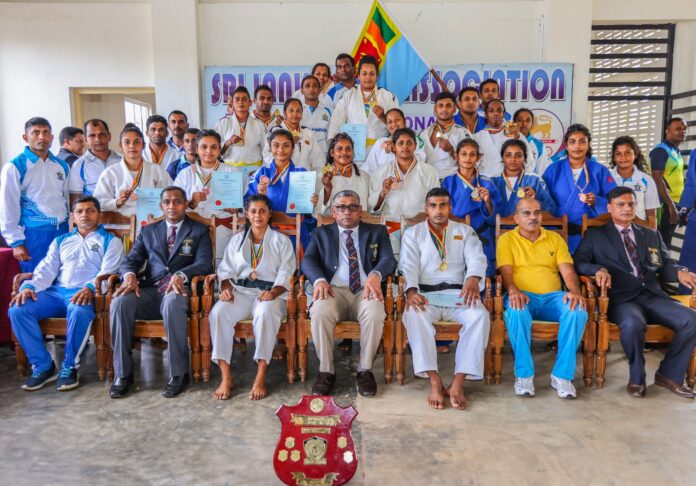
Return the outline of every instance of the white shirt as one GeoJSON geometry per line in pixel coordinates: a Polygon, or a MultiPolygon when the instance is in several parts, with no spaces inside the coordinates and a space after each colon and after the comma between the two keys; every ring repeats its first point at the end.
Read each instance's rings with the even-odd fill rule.
{"type": "MultiPolygon", "coordinates": [[[[431,142],[431,137],[437,125],[434,124],[421,132],[420,137],[423,142],[426,156],[426,162],[437,169],[440,180],[457,172],[458,166],[456,160],[447,152],[441,149],[439,145],[433,146],[431,142]]],[[[471,133],[464,127],[454,124],[447,132],[440,135],[450,142],[455,152],[459,142],[467,138],[472,138],[471,133]]]]}
{"type": "Polygon", "coordinates": [[[153,155],[150,149],[150,144],[148,143],[143,150],[142,155],[143,159],[148,162],[159,165],[166,171],[170,164],[174,163],[178,164],[181,156],[181,152],[177,149],[167,144],[167,149],[164,154],[159,164],[154,161],[153,155]]]}
{"type": "MultiPolygon", "coordinates": [[[[346,91],[336,105],[330,121],[327,138],[330,140],[334,138],[344,124],[366,124],[368,150],[372,146],[377,139],[388,135],[388,131],[385,123],[380,119],[370,110],[367,116],[365,112],[363,93],[358,85],[353,88],[346,91]]],[[[400,107],[394,94],[383,88],[375,88],[374,96],[372,104],[381,106],[385,113],[391,109],[400,107]]]]}
{"type": "MultiPolygon", "coordinates": [[[[482,156],[479,167],[480,173],[489,177],[494,177],[500,175],[503,169],[502,158],[500,152],[505,141],[512,138],[505,135],[504,130],[494,133],[488,130],[484,129],[473,135],[473,139],[478,142],[482,156]]],[[[536,162],[531,158],[532,150],[530,144],[522,134],[518,138],[527,146],[528,162],[525,167],[525,173],[535,173],[536,167],[536,162]]]]}
{"type": "Polygon", "coordinates": [[[85,154],[74,162],[71,168],[69,178],[69,192],[76,194],[92,195],[96,187],[97,181],[105,169],[118,163],[121,159],[121,155],[113,151],[110,151],[106,161],[99,158],[89,149],[85,154]]]}
{"type": "Polygon", "coordinates": [[[21,288],[31,288],[36,292],[40,292],[50,287],[56,282],[59,287],[71,289],[88,286],[94,292],[97,276],[117,273],[124,255],[124,250],[121,240],[106,231],[103,227],[99,226],[96,230],[89,233],[83,238],[76,229],[53,240],[48,250],[47,255],[43,258],[34,271],[32,279],[24,282],[21,288]]]}
{"type": "MultiPolygon", "coordinates": [[[[290,278],[294,275],[296,268],[295,252],[290,239],[285,235],[268,227],[264,235],[263,242],[264,248],[262,257],[255,271],[257,279],[265,281],[274,282],[274,286],[281,286],[290,290],[290,278]]],[[[231,280],[235,290],[248,295],[258,295],[262,290],[234,285],[234,282],[248,278],[252,272],[251,261],[250,233],[240,232],[232,237],[225,250],[225,255],[218,266],[217,273],[220,281],[231,280]]],[[[281,298],[287,299],[287,292],[281,296],[281,298]]]]}
{"type": "Polygon", "coordinates": [[[240,136],[243,125],[244,135],[242,144],[234,144],[228,147],[226,151],[221,155],[224,161],[232,166],[237,167],[248,172],[260,167],[263,157],[263,149],[266,142],[267,127],[263,122],[250,115],[245,124],[241,124],[235,114],[228,114],[216,123],[215,129],[221,136],[223,145],[228,140],[234,135],[240,136]]]}
{"type": "MultiPolygon", "coordinates": [[[[199,169],[197,165],[192,165],[179,172],[172,185],[180,187],[186,192],[187,200],[191,201],[192,197],[194,193],[203,191],[203,181],[198,177],[197,172],[199,169]]],[[[209,191],[205,200],[201,200],[193,211],[204,217],[209,218],[213,215],[226,218],[232,216],[230,213],[216,209],[213,199],[212,188],[212,176],[206,187],[209,191]]],[[[235,169],[225,164],[220,164],[217,170],[219,172],[235,172],[235,169]]],[[[202,169],[201,175],[205,178],[212,172],[212,168],[208,169],[202,169]]],[[[244,187],[241,188],[242,194],[246,193],[245,181],[243,178],[242,183],[244,187]]]]}
{"type": "Polygon", "coordinates": [[[378,214],[385,214],[388,221],[400,222],[402,214],[408,218],[424,211],[425,205],[425,198],[429,190],[440,186],[437,172],[435,168],[428,164],[417,161],[414,167],[404,178],[399,189],[389,191],[380,208],[374,209],[382,189],[383,182],[386,178],[394,176],[394,171],[399,169],[396,161],[390,164],[381,167],[370,179],[370,192],[368,204],[371,211],[378,214]]]}
{"type": "Polygon", "coordinates": [[[646,220],[646,210],[660,208],[660,202],[654,179],[649,175],[635,168],[631,177],[624,179],[618,172],[616,167],[610,170],[618,186],[630,187],[635,192],[636,202],[636,215],[641,219],[646,220]]]}
{"type": "MultiPolygon", "coordinates": [[[[406,282],[405,289],[418,288],[419,284],[434,285],[442,283],[463,284],[468,277],[480,277],[480,289],[484,290],[487,265],[487,260],[480,241],[474,230],[468,225],[450,220],[448,224],[445,242],[447,268],[444,272],[439,269],[441,259],[430,234],[427,221],[409,227],[404,233],[401,245],[399,267],[404,276],[406,282]]],[[[461,290],[452,289],[448,292],[457,293],[461,290]]]]}
{"type": "MultiPolygon", "coordinates": [[[[632,226],[630,225],[626,228],[615,223],[614,224],[616,228],[619,233],[622,242],[624,242],[624,237],[623,231],[628,228],[628,236],[631,241],[636,245],[636,241],[634,232],[632,226]]],[[[633,263],[625,243],[624,243],[624,247],[627,258],[632,269],[632,272],[634,276],[638,277],[638,269],[633,263]]]]}
{"type": "MultiPolygon", "coordinates": [[[[131,172],[122,158],[120,163],[110,166],[103,172],[98,181],[93,195],[100,201],[102,211],[117,211],[124,215],[129,216],[137,213],[137,200],[131,197],[121,208],[116,208],[116,202],[122,191],[129,191],[135,179],[136,173],[131,172]]],[[[138,188],[163,188],[172,184],[172,180],[162,166],[143,161],[143,174],[138,188]]]]}
{"type": "Polygon", "coordinates": [[[301,122],[301,127],[310,129],[314,134],[315,139],[321,150],[325,159],[328,152],[328,142],[327,137],[328,129],[331,117],[331,110],[320,103],[315,109],[309,105],[305,104],[303,106],[303,114],[301,122]]]}
{"type": "MultiPolygon", "coordinates": [[[[383,148],[383,144],[391,140],[391,137],[380,137],[375,143],[363,163],[356,162],[361,170],[366,172],[370,175],[374,175],[379,168],[394,161],[396,157],[393,151],[388,152],[383,148]]],[[[425,143],[419,134],[417,137],[417,146],[415,156],[419,161],[426,162],[425,143]]]]}
{"type": "Polygon", "coordinates": [[[66,163],[50,153],[46,159],[41,159],[27,147],[22,154],[3,166],[0,176],[0,231],[8,244],[15,247],[25,243],[25,227],[35,227],[47,225],[57,226],[68,220],[68,183],[69,169],[66,163]],[[24,172],[23,178],[20,172],[24,172]]]}
{"type": "Polygon", "coordinates": [[[348,231],[351,231],[351,235],[357,255],[360,275],[360,285],[363,287],[367,277],[364,271],[360,255],[359,238],[359,225],[354,228],[349,229],[338,226],[339,234],[339,252],[338,265],[330,284],[335,287],[350,287],[349,256],[347,245],[348,231]]]}
{"type": "MultiPolygon", "coordinates": [[[[316,141],[313,131],[308,128],[300,128],[300,133],[298,141],[294,145],[292,159],[291,159],[295,166],[304,168],[308,171],[321,171],[326,161],[325,155],[316,141]]],[[[290,131],[284,121],[280,126],[276,127],[270,129],[264,149],[263,154],[264,164],[268,167],[272,163],[273,159],[270,146],[270,134],[279,129],[284,129],[290,131]]]]}

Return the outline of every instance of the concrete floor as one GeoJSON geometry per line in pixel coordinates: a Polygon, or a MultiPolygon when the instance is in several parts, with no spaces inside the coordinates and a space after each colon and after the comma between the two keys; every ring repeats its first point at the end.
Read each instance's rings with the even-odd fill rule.
{"type": "MultiPolygon", "coordinates": [[[[368,400],[356,395],[354,376],[357,354],[336,353],[339,381],[335,399],[340,405],[354,404],[359,414],[352,428],[360,464],[351,485],[503,484],[693,484],[693,449],[696,445],[695,404],[649,385],[647,399],[633,399],[624,392],[628,368],[617,343],[608,357],[607,384],[603,390],[580,388],[578,400],[560,400],[547,383],[554,356],[541,344],[535,348],[537,396],[532,399],[515,397],[512,391],[512,357],[506,350],[504,383],[495,387],[473,382],[468,385],[469,408],[463,412],[453,410],[433,411],[426,406],[427,381],[413,378],[408,361],[406,385],[380,385],[377,397],[368,400]]],[[[294,404],[303,393],[309,393],[311,382],[286,385],[282,364],[274,363],[269,379],[270,396],[258,403],[247,399],[254,371],[252,342],[246,354],[234,353],[235,388],[231,401],[217,402],[210,397],[219,377],[215,365],[212,382],[192,386],[182,397],[169,400],[160,397],[166,374],[162,352],[145,346],[134,354],[140,366],[136,373],[136,390],[125,400],[112,400],[107,395],[108,385],[97,380],[92,345],[81,375],[82,386],[73,392],[58,393],[53,386],[30,394],[19,389],[22,382],[14,370],[14,354],[0,347],[0,483],[9,485],[66,484],[197,484],[278,485],[272,466],[272,457],[281,426],[273,413],[283,403],[294,404]]],[[[647,355],[649,383],[663,353],[656,350],[647,355]]],[[[443,376],[450,377],[453,367],[453,356],[441,356],[443,376]]],[[[316,373],[317,362],[311,349],[310,374],[316,373]]]]}

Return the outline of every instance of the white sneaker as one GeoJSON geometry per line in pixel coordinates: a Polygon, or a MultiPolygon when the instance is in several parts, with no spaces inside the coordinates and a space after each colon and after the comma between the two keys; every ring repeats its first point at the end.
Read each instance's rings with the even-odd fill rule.
{"type": "Polygon", "coordinates": [[[570,380],[561,379],[551,374],[551,387],[557,391],[557,395],[561,398],[576,398],[576,390],[574,386],[570,380]]]}
{"type": "Polygon", "coordinates": [[[535,390],[533,381],[534,377],[530,377],[522,378],[516,377],[514,385],[514,391],[516,395],[521,396],[526,396],[533,397],[535,394],[535,390]]]}

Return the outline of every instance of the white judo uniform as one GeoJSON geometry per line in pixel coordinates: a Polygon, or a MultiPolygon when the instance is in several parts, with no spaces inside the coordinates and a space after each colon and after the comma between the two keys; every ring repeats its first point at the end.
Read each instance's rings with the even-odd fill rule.
{"type": "MultiPolygon", "coordinates": [[[[391,140],[391,137],[381,137],[376,140],[374,146],[367,156],[365,162],[356,162],[361,170],[366,172],[370,175],[374,175],[379,168],[395,161],[396,157],[393,151],[388,152],[383,148],[383,144],[391,140]]],[[[419,135],[417,137],[417,146],[415,154],[416,158],[423,162],[426,161],[425,144],[419,135]]]]}
{"type": "Polygon", "coordinates": [[[326,216],[330,216],[332,203],[334,195],[344,190],[350,190],[355,191],[359,196],[363,211],[368,211],[368,202],[370,186],[370,179],[368,174],[361,170],[359,176],[353,171],[350,177],[346,177],[339,175],[335,175],[332,179],[332,190],[327,204],[324,204],[324,198],[325,190],[324,186],[320,184],[320,189],[318,193],[319,200],[318,205],[319,214],[326,216]]]}
{"type": "MultiPolygon", "coordinates": [[[[358,85],[345,92],[335,106],[329,126],[327,138],[332,140],[344,124],[366,124],[367,151],[368,154],[378,138],[387,136],[389,132],[384,122],[376,116],[372,110],[366,116],[365,103],[362,91],[358,85]]],[[[375,88],[374,96],[369,101],[370,108],[376,105],[382,106],[385,113],[391,109],[399,107],[398,101],[393,93],[383,88],[375,88]]]]}
{"type": "MultiPolygon", "coordinates": [[[[287,292],[272,301],[259,302],[258,297],[262,290],[238,285],[248,278],[252,272],[251,261],[251,241],[249,233],[240,232],[233,236],[218,267],[217,272],[219,281],[232,280],[234,298],[233,302],[218,301],[214,306],[209,317],[211,335],[213,347],[212,358],[216,362],[220,360],[230,362],[233,349],[234,327],[237,322],[247,319],[252,319],[256,344],[255,348],[254,359],[270,362],[281,321],[287,316],[287,292]]],[[[268,282],[273,286],[282,286],[289,290],[290,280],[296,269],[295,253],[290,238],[268,227],[263,238],[263,255],[255,271],[257,280],[268,282]]]]}
{"type": "Polygon", "coordinates": [[[242,171],[248,174],[255,171],[262,165],[263,155],[263,151],[266,141],[267,128],[265,124],[257,118],[250,116],[245,123],[240,123],[235,114],[228,114],[217,122],[214,129],[220,134],[223,144],[234,135],[241,136],[243,139],[242,143],[233,144],[221,155],[225,163],[242,171]]]}
{"type": "MultiPolygon", "coordinates": [[[[435,123],[421,132],[420,137],[424,144],[424,149],[426,156],[426,162],[437,169],[439,179],[442,179],[457,172],[458,168],[456,160],[447,152],[441,149],[439,145],[433,146],[431,142],[431,136],[437,125],[435,123]]],[[[468,138],[472,138],[471,133],[464,127],[454,124],[446,133],[442,133],[441,136],[448,140],[455,151],[458,143],[462,140],[468,138]]]]}
{"type": "MultiPolygon", "coordinates": [[[[299,139],[294,145],[292,157],[292,160],[296,167],[300,167],[304,168],[308,171],[321,171],[326,161],[325,153],[321,149],[315,138],[314,132],[308,128],[301,128],[299,139]]],[[[273,131],[280,129],[284,129],[292,132],[283,121],[281,125],[269,129],[267,140],[264,145],[263,158],[265,167],[269,167],[273,160],[269,140],[273,131]]]]}
{"type": "MultiPolygon", "coordinates": [[[[120,208],[116,208],[116,202],[122,191],[130,190],[138,172],[131,172],[122,158],[120,162],[109,167],[103,172],[98,181],[93,195],[99,200],[102,211],[117,211],[124,215],[129,216],[137,213],[137,199],[133,196],[120,208]]],[[[143,161],[143,172],[138,188],[163,188],[172,185],[172,181],[170,177],[162,166],[143,161]]]]}
{"type": "MultiPolygon", "coordinates": [[[[439,269],[440,257],[430,235],[427,220],[405,230],[402,243],[399,267],[405,278],[405,290],[423,285],[456,284],[458,289],[442,290],[446,293],[459,294],[465,280],[470,277],[480,277],[480,290],[484,289],[487,263],[480,241],[471,226],[449,220],[445,242],[447,269],[443,271],[439,269]]],[[[472,379],[483,378],[484,356],[490,328],[490,315],[480,300],[475,306],[453,308],[428,305],[425,311],[417,311],[412,307],[402,314],[412,352],[414,373],[421,377],[427,377],[427,371],[438,371],[434,321],[453,321],[461,324],[455,356],[455,374],[464,373],[472,379]]]]}
{"type": "MultiPolygon", "coordinates": [[[[478,142],[482,156],[479,167],[479,172],[483,175],[490,177],[494,177],[500,175],[503,169],[503,165],[500,151],[505,141],[511,138],[504,134],[504,129],[494,134],[486,128],[474,134],[472,138],[478,142]]],[[[519,139],[526,144],[529,163],[525,166],[525,173],[531,174],[536,172],[536,163],[532,157],[536,151],[524,136],[520,135],[519,139]]]]}
{"type": "Polygon", "coordinates": [[[156,165],[160,165],[165,171],[172,163],[178,164],[181,154],[178,148],[172,146],[167,143],[167,149],[159,163],[155,162],[154,156],[150,148],[150,144],[148,142],[143,150],[142,156],[145,161],[152,163],[156,165]]]}

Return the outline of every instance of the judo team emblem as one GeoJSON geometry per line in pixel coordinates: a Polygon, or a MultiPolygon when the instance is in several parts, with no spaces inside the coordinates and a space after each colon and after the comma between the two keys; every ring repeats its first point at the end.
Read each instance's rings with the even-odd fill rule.
{"type": "Polygon", "coordinates": [[[273,463],[276,474],[285,484],[296,486],[338,486],[347,483],[355,474],[357,467],[357,458],[351,431],[353,421],[357,415],[357,411],[351,406],[344,408],[338,407],[330,396],[305,396],[295,406],[283,405],[275,412],[281,422],[281,434],[274,453],[273,463]]]}

